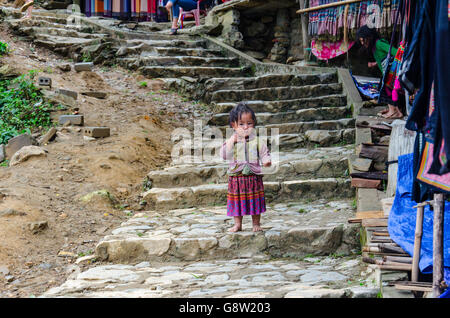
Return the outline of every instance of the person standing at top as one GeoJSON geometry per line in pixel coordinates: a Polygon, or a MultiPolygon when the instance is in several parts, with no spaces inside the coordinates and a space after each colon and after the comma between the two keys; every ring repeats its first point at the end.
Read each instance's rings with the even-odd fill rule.
{"type": "MultiPolygon", "coordinates": [[[[378,67],[384,76],[384,75],[387,70],[387,58],[389,51],[390,45],[388,41],[380,38],[379,34],[373,29],[366,26],[362,26],[356,33],[356,37],[364,48],[368,54],[371,54],[375,60],[375,62],[368,62],[368,68],[378,67]]],[[[377,115],[386,118],[391,118],[389,119],[402,118],[404,116],[398,107],[394,105],[388,104],[388,108],[382,111],[377,115]]],[[[391,56],[396,56],[397,52],[396,48],[392,47],[391,52],[391,56]]]]}

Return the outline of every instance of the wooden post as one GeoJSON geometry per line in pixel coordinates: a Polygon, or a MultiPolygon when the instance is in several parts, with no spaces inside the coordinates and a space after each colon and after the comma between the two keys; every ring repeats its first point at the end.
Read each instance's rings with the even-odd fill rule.
{"type": "Polygon", "coordinates": [[[443,280],[443,233],[444,199],[444,195],[441,193],[435,193],[434,196],[434,209],[433,232],[433,285],[432,283],[433,297],[438,298],[442,292],[441,284],[443,280]]]}
{"type": "Polygon", "coordinates": [[[321,5],[314,7],[301,9],[295,12],[299,14],[306,13],[311,11],[315,11],[328,8],[340,6],[355,3],[364,1],[362,0],[345,0],[345,1],[329,3],[327,4],[321,5]]]}
{"type": "MultiPolygon", "coordinates": [[[[301,14],[301,21],[303,49],[303,59],[306,61],[308,57],[308,50],[310,43],[309,45],[308,25],[309,24],[307,15],[303,14],[302,16],[301,14]]],[[[306,8],[308,4],[308,0],[299,0],[300,9],[304,9],[306,8]]]]}
{"type": "Polygon", "coordinates": [[[421,245],[423,230],[424,207],[430,203],[428,202],[423,202],[416,206],[417,209],[416,220],[415,235],[414,248],[412,265],[411,282],[418,282],[419,268],[419,263],[420,257],[421,245]]]}

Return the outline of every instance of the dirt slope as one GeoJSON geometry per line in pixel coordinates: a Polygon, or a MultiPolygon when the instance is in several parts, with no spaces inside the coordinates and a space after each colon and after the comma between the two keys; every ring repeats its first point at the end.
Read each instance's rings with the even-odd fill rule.
{"type": "Polygon", "coordinates": [[[178,95],[162,90],[158,82],[144,79],[140,76],[117,67],[108,68],[96,67],[94,72],[63,72],[56,66],[68,61],[44,49],[37,48],[28,42],[23,42],[13,35],[9,34],[5,25],[0,25],[0,39],[10,45],[13,50],[9,56],[1,58],[1,63],[13,66],[23,73],[33,70],[42,70],[38,75],[52,77],[53,89],[62,88],[80,92],[86,90],[97,90],[109,94],[105,100],[79,95],[78,102],[79,112],[85,116],[85,126],[107,126],[111,128],[111,137],[89,141],[83,140],[83,131],[76,126],[60,129],[56,140],[43,147],[48,151],[47,157],[36,157],[14,167],[0,167],[0,211],[11,207],[20,215],[0,216],[0,297],[28,297],[37,296],[49,288],[61,283],[72,273],[90,265],[85,263],[74,266],[75,257],[57,256],[61,251],[74,253],[78,256],[91,254],[98,240],[126,219],[130,209],[134,212],[143,209],[138,196],[142,189],[143,181],[148,171],[169,164],[171,146],[170,133],[174,128],[188,125],[187,119],[193,113],[199,114],[194,106],[178,95]],[[89,192],[107,189],[118,200],[113,204],[100,200],[85,205],[80,199],[89,192]],[[48,221],[48,228],[34,235],[30,230],[29,222],[48,221]],[[139,84],[144,80],[149,84],[146,88],[139,84]]]}

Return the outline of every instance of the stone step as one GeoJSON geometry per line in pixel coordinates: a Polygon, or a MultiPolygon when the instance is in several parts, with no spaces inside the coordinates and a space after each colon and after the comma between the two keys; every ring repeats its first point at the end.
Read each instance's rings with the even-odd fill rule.
{"type": "Polygon", "coordinates": [[[77,46],[86,46],[100,44],[100,39],[87,39],[67,37],[51,36],[41,34],[37,36],[37,38],[33,41],[38,45],[43,46],[53,50],[67,48],[77,46]]]}
{"type": "Polygon", "coordinates": [[[146,48],[155,47],[183,48],[199,48],[206,49],[207,41],[203,39],[195,40],[181,40],[177,38],[173,38],[169,40],[145,40],[139,39],[127,40],[123,43],[127,48],[136,47],[142,47],[144,51],[146,48]]]}
{"type": "Polygon", "coordinates": [[[238,257],[252,257],[265,254],[274,257],[301,257],[307,255],[328,255],[332,253],[350,254],[353,250],[357,251],[359,246],[357,235],[359,227],[346,221],[354,212],[350,200],[330,200],[322,198],[315,201],[300,201],[267,205],[267,211],[261,215],[261,225],[264,231],[258,233],[252,232],[251,217],[244,217],[242,232],[230,233],[226,231],[233,226],[233,218],[226,215],[228,210],[225,205],[213,207],[169,210],[165,212],[154,210],[138,213],[115,229],[96,246],[95,255],[98,260],[113,262],[163,261],[167,262],[222,259],[228,259],[238,257]]]}
{"type": "MultiPolygon", "coordinates": [[[[347,99],[346,95],[340,94],[333,95],[328,95],[322,96],[288,100],[265,101],[259,100],[252,100],[246,101],[255,112],[269,112],[274,113],[292,110],[296,110],[309,108],[332,107],[339,107],[347,105],[347,99]]],[[[213,104],[213,111],[216,113],[229,113],[233,107],[237,106],[237,102],[225,102],[213,104]]]]}
{"type": "MultiPolygon", "coordinates": [[[[268,88],[263,88],[243,90],[221,90],[213,92],[210,96],[212,102],[218,103],[225,102],[236,102],[248,100],[260,100],[267,101],[280,100],[295,99],[309,97],[314,97],[333,94],[342,94],[342,84],[338,83],[333,84],[322,84],[303,86],[291,86],[268,88]]],[[[208,95],[204,100],[209,101],[208,95]]]]}
{"type": "Polygon", "coordinates": [[[242,68],[220,67],[203,67],[195,66],[191,67],[183,66],[171,66],[167,67],[163,66],[146,66],[139,68],[140,72],[147,77],[152,78],[175,78],[184,76],[193,77],[202,77],[206,78],[210,77],[214,77],[220,74],[231,76],[241,76],[246,73],[246,70],[242,68]]]}
{"type": "MultiPolygon", "coordinates": [[[[273,168],[276,168],[276,173],[264,174],[264,181],[275,181],[279,182],[284,181],[306,179],[335,177],[340,177],[344,175],[348,168],[348,161],[345,155],[340,157],[336,157],[324,159],[299,159],[288,162],[281,161],[277,164],[273,163],[273,168]]],[[[166,188],[196,186],[204,184],[215,184],[226,183],[228,178],[226,173],[228,166],[225,161],[220,165],[202,165],[182,167],[171,167],[163,170],[150,172],[147,176],[152,183],[152,186],[158,188],[166,188]]]]}
{"type": "Polygon", "coordinates": [[[219,50],[210,49],[196,48],[188,48],[166,47],[153,47],[149,48],[148,52],[142,52],[140,56],[147,56],[145,55],[153,56],[156,54],[162,56],[187,56],[210,57],[223,57],[224,53],[219,50]]]}
{"type": "MultiPolygon", "coordinates": [[[[44,298],[168,298],[190,299],[183,308],[190,306],[185,310],[191,310],[196,301],[191,298],[225,298],[222,310],[216,305],[211,311],[211,317],[215,316],[214,312],[221,310],[232,312],[233,306],[231,302],[227,302],[226,298],[251,299],[261,299],[260,304],[265,302],[260,298],[376,298],[381,289],[373,281],[373,277],[365,273],[367,266],[358,254],[340,257],[310,256],[300,260],[282,259],[272,259],[260,257],[172,263],[143,261],[138,263],[91,266],[82,272],[74,275],[60,286],[51,288],[37,297],[44,298]]],[[[259,310],[269,310],[267,303],[265,309],[259,306],[259,310]]],[[[209,316],[207,308],[200,310],[209,316]]],[[[182,310],[176,307],[177,313],[182,310]]]]}
{"type": "MultiPolygon", "coordinates": [[[[278,202],[293,201],[303,199],[334,198],[348,198],[354,196],[354,189],[350,187],[350,179],[328,178],[319,178],[315,179],[296,180],[277,182],[264,182],[266,202],[278,202]]],[[[196,207],[218,205],[226,203],[228,187],[226,182],[221,184],[205,184],[197,186],[172,188],[153,188],[141,194],[143,199],[149,208],[159,210],[166,210],[180,208],[196,207]]]]}
{"type": "Polygon", "coordinates": [[[295,74],[268,74],[256,77],[226,78],[213,78],[205,82],[205,87],[208,91],[227,90],[232,90],[237,89],[241,90],[274,87],[285,87],[286,85],[295,86],[300,86],[322,84],[326,84],[337,83],[338,81],[336,73],[325,73],[323,74],[303,74],[299,75],[295,74]]]}
{"type": "MultiPolygon", "coordinates": [[[[286,122],[306,121],[321,120],[335,120],[346,116],[351,115],[349,107],[324,107],[322,108],[313,108],[281,112],[274,113],[266,112],[264,113],[256,112],[256,117],[258,125],[264,125],[281,123],[286,122]]],[[[218,113],[213,116],[208,123],[210,125],[229,125],[229,113],[218,113]]]]}
{"type": "MultiPolygon", "coordinates": [[[[342,119],[325,120],[303,121],[293,122],[289,122],[274,124],[266,124],[262,126],[259,125],[255,127],[259,133],[262,128],[267,129],[267,133],[270,133],[271,129],[278,129],[278,134],[296,134],[305,132],[309,130],[332,130],[353,129],[355,126],[355,118],[340,118],[342,119]]],[[[213,127],[219,129],[223,137],[227,135],[227,129],[231,129],[229,125],[223,125],[225,126],[213,127]]]]}
{"type": "Polygon", "coordinates": [[[87,33],[79,32],[74,29],[65,29],[50,27],[22,27],[21,30],[24,33],[28,35],[35,35],[35,37],[39,39],[43,39],[43,35],[46,35],[45,40],[50,36],[58,36],[63,37],[80,38],[86,39],[93,38],[91,39],[98,38],[103,38],[108,36],[107,34],[87,33]]]}
{"type": "Polygon", "coordinates": [[[92,33],[93,31],[92,27],[83,24],[79,25],[80,24],[74,24],[58,23],[41,20],[34,19],[30,20],[25,24],[19,19],[8,19],[6,21],[9,27],[18,30],[22,28],[27,28],[31,26],[38,27],[44,27],[61,29],[68,30],[76,30],[80,32],[87,33],[92,33]]]}
{"type": "Polygon", "coordinates": [[[120,59],[118,59],[120,65],[132,69],[137,69],[144,66],[173,66],[177,65],[182,66],[197,66],[220,67],[235,67],[239,66],[239,61],[237,58],[209,57],[180,56],[170,56],[166,57],[156,56],[149,56],[145,57],[131,57],[120,59]]]}

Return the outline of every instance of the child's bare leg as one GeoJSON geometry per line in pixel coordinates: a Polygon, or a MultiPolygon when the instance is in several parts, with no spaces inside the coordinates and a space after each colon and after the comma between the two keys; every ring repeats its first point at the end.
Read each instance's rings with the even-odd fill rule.
{"type": "Polygon", "coordinates": [[[263,230],[260,225],[260,221],[261,215],[252,215],[253,230],[254,232],[258,232],[263,230]]]}
{"type": "Polygon", "coordinates": [[[235,216],[234,219],[235,225],[227,231],[232,232],[237,232],[242,230],[242,221],[243,217],[241,216],[235,216]]]}

